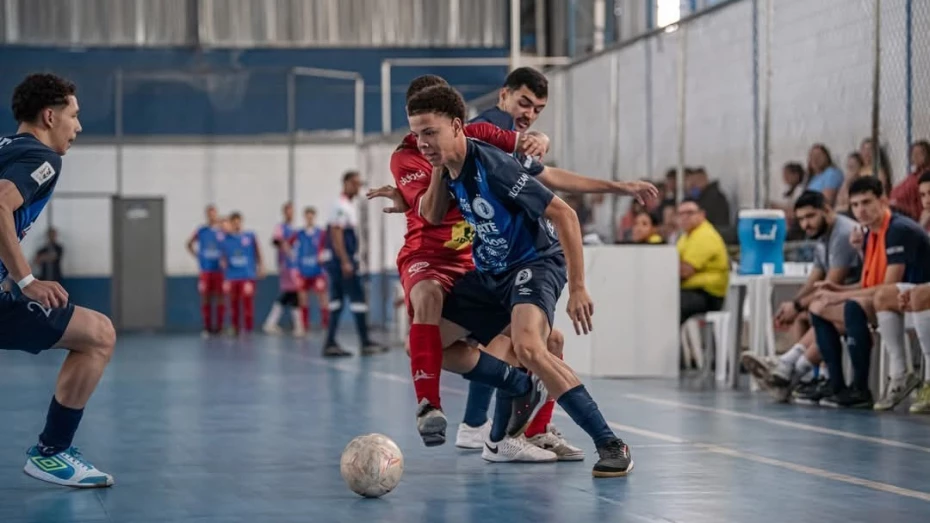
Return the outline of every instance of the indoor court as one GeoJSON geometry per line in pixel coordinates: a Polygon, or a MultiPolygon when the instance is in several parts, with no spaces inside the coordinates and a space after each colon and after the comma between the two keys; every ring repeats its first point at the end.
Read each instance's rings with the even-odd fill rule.
{"type": "MultiPolygon", "coordinates": [[[[930,512],[930,424],[926,418],[768,404],[764,397],[746,392],[688,391],[669,380],[585,380],[614,429],[630,444],[636,467],[628,478],[593,479],[590,471],[593,449],[584,435],[558,409],[555,421],[570,440],[583,444],[585,462],[546,464],[489,464],[476,452],[460,451],[451,443],[427,450],[415,430],[408,359],[402,350],[364,359],[322,360],[315,337],[302,341],[256,335],[247,340],[201,339],[195,336],[127,335],[119,341],[113,361],[88,409],[75,443],[117,479],[112,489],[76,491],[36,482],[21,472],[23,451],[14,442],[30,442],[40,429],[51,380],[63,354],[0,353],[0,408],[7,413],[7,443],[0,450],[0,520],[5,523],[282,522],[334,521],[411,522],[480,522],[495,518],[532,522],[599,521],[699,523],[808,521],[828,510],[836,517],[819,521],[924,521],[930,512]],[[347,488],[339,474],[339,455],[349,439],[368,432],[382,432],[396,441],[405,455],[405,473],[398,488],[380,499],[362,499],[347,488]]],[[[459,376],[445,374],[444,403],[453,431],[463,409],[466,384],[459,376]]]]}

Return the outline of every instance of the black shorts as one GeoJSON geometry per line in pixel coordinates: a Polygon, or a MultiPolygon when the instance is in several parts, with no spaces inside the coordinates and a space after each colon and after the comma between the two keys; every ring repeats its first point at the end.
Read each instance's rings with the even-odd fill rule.
{"type": "Polygon", "coordinates": [[[279,304],[285,307],[295,307],[299,306],[299,302],[298,293],[295,291],[285,291],[280,294],[277,301],[279,304]]]}
{"type": "Polygon", "coordinates": [[[507,272],[497,275],[476,271],[470,271],[457,281],[444,303],[443,317],[470,331],[470,336],[485,346],[510,324],[512,310],[515,305],[530,303],[545,311],[550,327],[553,323],[556,304],[567,281],[564,255],[559,253],[525,263],[507,272]]]}
{"type": "Polygon", "coordinates": [[[48,309],[38,303],[23,296],[15,296],[9,292],[0,292],[0,350],[18,350],[37,354],[54,346],[62,337],[74,313],[74,304],[68,303],[65,307],[48,309]]]}

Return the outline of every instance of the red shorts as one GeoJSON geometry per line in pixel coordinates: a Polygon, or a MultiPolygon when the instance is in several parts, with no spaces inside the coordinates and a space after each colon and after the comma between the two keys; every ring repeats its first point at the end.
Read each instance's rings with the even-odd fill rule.
{"type": "Polygon", "coordinates": [[[210,272],[201,272],[198,281],[198,292],[202,295],[218,295],[223,293],[223,285],[224,281],[222,271],[212,271],[210,272]]]}
{"type": "Polygon", "coordinates": [[[326,282],[326,278],[324,274],[312,277],[307,277],[299,276],[299,283],[298,287],[300,291],[308,291],[321,292],[325,291],[327,287],[326,282]]]}
{"type": "Polygon", "coordinates": [[[255,291],[255,282],[251,280],[227,280],[223,282],[223,290],[225,294],[232,296],[234,295],[238,297],[250,297],[254,295],[255,291]]]}
{"type": "Polygon", "coordinates": [[[464,260],[453,260],[423,257],[412,257],[403,261],[399,268],[400,279],[405,293],[405,301],[409,317],[414,318],[413,310],[410,300],[411,290],[419,281],[428,280],[437,281],[447,293],[451,290],[455,282],[466,273],[474,269],[474,264],[470,259],[464,260]]]}

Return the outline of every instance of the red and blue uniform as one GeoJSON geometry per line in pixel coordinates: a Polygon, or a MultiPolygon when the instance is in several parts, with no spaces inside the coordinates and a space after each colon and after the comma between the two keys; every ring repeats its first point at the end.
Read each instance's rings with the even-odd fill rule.
{"type": "Polygon", "coordinates": [[[255,282],[257,278],[257,241],[253,232],[249,231],[227,234],[220,245],[224,262],[224,293],[227,298],[231,312],[231,324],[236,332],[240,332],[244,326],[245,331],[252,331],[254,326],[254,304],[255,282]]]}

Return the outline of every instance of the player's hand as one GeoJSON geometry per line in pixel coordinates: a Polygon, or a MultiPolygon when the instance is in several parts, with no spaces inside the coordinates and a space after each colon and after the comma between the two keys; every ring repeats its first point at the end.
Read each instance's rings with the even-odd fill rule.
{"type": "Polygon", "coordinates": [[[861,250],[863,246],[864,242],[864,232],[861,226],[855,226],[851,232],[849,240],[850,244],[855,248],[861,250]]]}
{"type": "Polygon", "coordinates": [[[815,289],[823,291],[841,291],[841,286],[836,283],[831,281],[823,280],[814,283],[815,289]]]}
{"type": "Polygon", "coordinates": [[[529,157],[540,159],[548,153],[550,142],[547,135],[540,133],[531,131],[521,136],[521,140],[517,150],[529,157]]]}
{"type": "Polygon", "coordinates": [[[633,196],[640,204],[646,204],[654,201],[658,199],[659,193],[657,188],[652,183],[644,181],[631,181],[629,182],[618,182],[618,186],[621,192],[633,196]]]}
{"type": "Polygon", "coordinates": [[[907,289],[899,292],[898,299],[898,304],[901,310],[906,312],[910,311],[910,307],[911,289],[907,289]]]}
{"type": "Polygon", "coordinates": [[[354,265],[349,261],[345,260],[341,262],[341,267],[344,277],[349,278],[353,276],[354,272],[354,265]]]}
{"type": "Polygon", "coordinates": [[[832,305],[837,304],[842,302],[846,299],[843,293],[832,291],[822,291],[819,295],[819,299],[823,301],[825,305],[832,305]]]}
{"type": "Polygon", "coordinates": [[[410,209],[403,197],[402,193],[395,187],[390,185],[386,185],[381,187],[369,190],[366,195],[369,200],[379,197],[391,199],[393,206],[384,208],[383,213],[404,213],[410,209]]]}
{"type": "Polygon", "coordinates": [[[567,311],[573,323],[576,334],[587,334],[593,330],[592,315],[593,317],[593,302],[585,289],[582,288],[574,291],[570,291],[570,295],[568,304],[567,311]]]}
{"type": "Polygon", "coordinates": [[[66,306],[68,302],[68,294],[61,285],[56,282],[48,281],[35,280],[21,290],[25,296],[47,308],[60,308],[66,306]]]}
{"type": "Polygon", "coordinates": [[[794,321],[797,316],[798,312],[795,308],[793,302],[788,301],[781,304],[775,316],[776,325],[780,326],[788,324],[794,321]]]}

